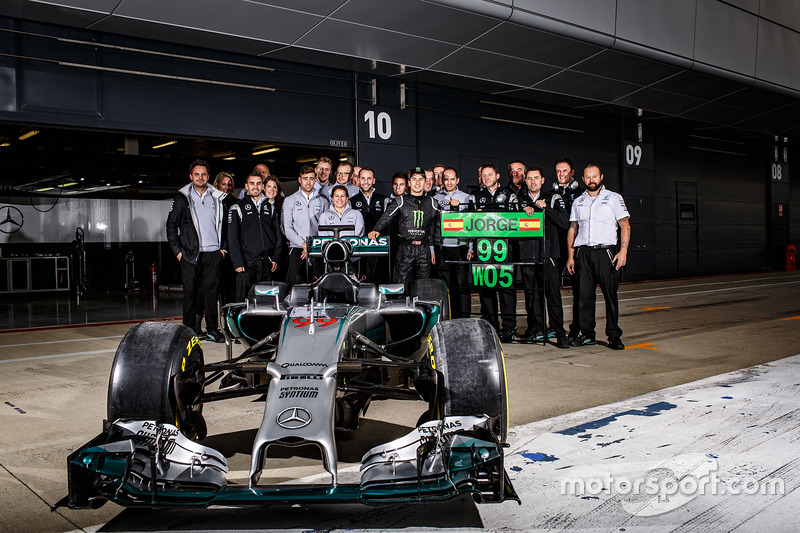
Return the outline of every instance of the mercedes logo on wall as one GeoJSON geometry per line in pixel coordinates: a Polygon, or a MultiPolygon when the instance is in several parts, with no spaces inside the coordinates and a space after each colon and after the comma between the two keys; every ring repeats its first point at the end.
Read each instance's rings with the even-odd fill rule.
{"type": "Polygon", "coordinates": [[[14,233],[20,230],[24,222],[24,218],[22,212],[16,207],[8,205],[0,207],[0,232],[8,234],[14,233]]]}
{"type": "Polygon", "coordinates": [[[283,428],[292,430],[302,428],[308,425],[311,421],[312,417],[309,411],[300,407],[291,407],[280,412],[277,417],[277,423],[283,428]]]}

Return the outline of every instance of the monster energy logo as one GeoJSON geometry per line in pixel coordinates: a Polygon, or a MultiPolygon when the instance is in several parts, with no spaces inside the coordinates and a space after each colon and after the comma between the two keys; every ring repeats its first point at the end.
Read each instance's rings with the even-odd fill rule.
{"type": "Polygon", "coordinates": [[[424,211],[420,210],[416,210],[412,212],[414,216],[413,220],[414,226],[417,228],[421,228],[423,224],[424,216],[424,211]]]}

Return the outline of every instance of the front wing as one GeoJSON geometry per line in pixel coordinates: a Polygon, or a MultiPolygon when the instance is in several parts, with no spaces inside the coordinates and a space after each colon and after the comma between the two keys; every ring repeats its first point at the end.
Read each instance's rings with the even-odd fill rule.
{"type": "Polygon", "coordinates": [[[490,430],[487,417],[454,416],[425,423],[403,437],[369,450],[362,459],[360,483],[340,484],[247,486],[228,484],[225,475],[228,466],[221,453],[187,439],[175,426],[147,421],[116,421],[94,439],[68,457],[69,495],[57,505],[67,505],[72,508],[96,508],[110,500],[127,507],[166,507],[284,503],[361,503],[429,501],[449,499],[462,494],[471,494],[478,503],[500,502],[510,500],[520,501],[503,466],[502,446],[490,430]]]}

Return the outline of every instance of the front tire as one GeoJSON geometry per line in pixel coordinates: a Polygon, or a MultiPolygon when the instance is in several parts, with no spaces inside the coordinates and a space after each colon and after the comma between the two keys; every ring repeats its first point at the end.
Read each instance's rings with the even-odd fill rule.
{"type": "Polygon", "coordinates": [[[431,365],[438,374],[438,388],[431,414],[433,418],[440,419],[452,415],[490,416],[490,427],[501,443],[506,441],[509,421],[507,391],[503,352],[498,338],[492,326],[484,320],[476,318],[466,318],[440,322],[431,331],[429,340],[430,346],[431,365]]]}
{"type": "Polygon", "coordinates": [[[202,347],[193,330],[183,325],[164,322],[144,322],[131,328],[122,340],[117,350],[112,367],[108,390],[107,417],[110,422],[120,419],[147,420],[172,424],[179,428],[184,435],[193,440],[200,440],[206,436],[207,428],[202,415],[202,405],[193,405],[203,389],[203,372],[204,361],[202,347]]]}

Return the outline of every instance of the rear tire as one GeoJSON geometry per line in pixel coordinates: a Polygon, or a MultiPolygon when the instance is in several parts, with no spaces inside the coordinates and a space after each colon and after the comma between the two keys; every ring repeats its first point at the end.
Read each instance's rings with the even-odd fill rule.
{"type": "Polygon", "coordinates": [[[436,279],[416,279],[411,282],[410,289],[410,294],[417,297],[421,300],[430,301],[436,301],[440,302],[440,321],[450,320],[450,307],[449,292],[447,286],[442,280],[436,279]]]}
{"type": "Polygon", "coordinates": [[[183,325],[164,322],[145,322],[132,327],[122,340],[117,350],[112,367],[109,383],[107,409],[108,420],[112,422],[118,419],[149,420],[172,424],[179,428],[184,435],[193,440],[200,440],[207,435],[207,427],[202,415],[202,404],[193,405],[203,388],[203,372],[204,361],[202,346],[193,330],[183,325]]]}
{"type": "Polygon", "coordinates": [[[498,338],[492,326],[484,320],[476,318],[466,318],[441,322],[432,329],[430,336],[431,364],[439,375],[439,384],[436,398],[432,407],[432,418],[440,419],[450,415],[490,416],[490,427],[501,443],[506,441],[508,429],[508,401],[503,352],[498,338]]]}

